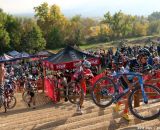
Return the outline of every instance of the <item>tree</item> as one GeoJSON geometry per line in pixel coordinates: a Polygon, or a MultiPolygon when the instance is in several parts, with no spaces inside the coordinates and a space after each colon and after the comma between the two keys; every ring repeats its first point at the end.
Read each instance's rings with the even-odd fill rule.
{"type": "Polygon", "coordinates": [[[61,44],[61,45],[65,44],[63,42],[66,36],[65,30],[67,30],[66,27],[68,23],[67,23],[68,21],[67,20],[61,12],[60,7],[56,5],[52,5],[50,8],[47,3],[44,3],[39,6],[34,8],[35,10],[35,14],[36,12],[35,16],[37,19],[37,23],[40,27],[41,28],[45,38],[47,42],[47,47],[56,47],[54,46],[61,44]],[[50,37],[53,36],[54,38],[53,34],[55,33],[56,34],[55,38],[56,37],[58,36],[56,35],[61,35],[57,37],[62,37],[62,43],[59,43],[59,41],[57,41],[57,44],[55,40],[52,42],[51,43],[51,39],[55,39],[50,37]],[[48,44],[53,44],[54,42],[56,45],[50,45],[48,44]],[[58,31],[55,30],[59,29],[58,30],[58,31]],[[58,32],[56,33],[54,32],[58,32]]]}
{"type": "Polygon", "coordinates": [[[49,34],[48,39],[48,46],[46,47],[50,48],[54,48],[61,47],[63,46],[62,42],[63,43],[59,29],[55,27],[56,28],[52,28],[52,30],[49,34]]]}
{"type": "Polygon", "coordinates": [[[100,42],[104,42],[109,41],[109,37],[110,29],[106,24],[100,24],[99,27],[98,40],[100,42]]]}
{"type": "Polygon", "coordinates": [[[10,47],[9,42],[10,44],[10,39],[9,34],[6,29],[5,27],[7,19],[7,14],[4,13],[2,9],[0,9],[0,52],[1,54],[5,52],[5,50],[6,52],[9,47],[10,47]]]}
{"type": "Polygon", "coordinates": [[[123,13],[120,10],[117,14],[116,12],[113,16],[109,13],[111,12],[107,12],[104,16],[104,20],[102,22],[107,24],[108,25],[110,29],[110,33],[111,33],[110,35],[112,38],[113,39],[125,38],[129,36],[130,34],[131,36],[132,29],[134,18],[133,16],[129,15],[127,15],[123,13]]]}
{"type": "Polygon", "coordinates": [[[0,53],[3,54],[6,50],[7,52],[7,50],[9,47],[10,38],[8,32],[3,28],[1,24],[0,25],[0,53]]]}
{"type": "Polygon", "coordinates": [[[148,20],[151,21],[153,21],[160,20],[160,12],[154,12],[148,16],[148,20]]]}
{"type": "Polygon", "coordinates": [[[135,19],[133,23],[132,34],[132,36],[146,36],[148,32],[149,23],[147,19],[148,18],[142,17],[144,16],[141,17],[135,16],[135,19]]]}
{"type": "Polygon", "coordinates": [[[134,26],[134,31],[136,36],[146,36],[147,34],[148,25],[146,22],[145,24],[139,23],[137,22],[134,26]]]}
{"type": "Polygon", "coordinates": [[[84,40],[89,37],[91,32],[90,28],[93,27],[97,26],[98,24],[99,26],[99,22],[95,19],[91,18],[81,18],[81,23],[83,28],[82,29],[82,34],[84,39],[82,40],[84,40]]]}
{"type": "Polygon", "coordinates": [[[10,47],[13,49],[20,50],[21,35],[21,33],[22,31],[20,22],[14,17],[10,15],[8,15],[7,18],[5,25],[6,30],[9,34],[10,40],[10,47]]]}
{"type": "Polygon", "coordinates": [[[71,32],[69,36],[70,42],[71,40],[73,45],[74,44],[78,46],[80,43],[82,36],[82,31],[81,16],[79,15],[75,15],[77,16],[72,17],[70,21],[70,27],[71,31],[70,29],[71,32]]]}
{"type": "Polygon", "coordinates": [[[36,26],[33,26],[32,30],[31,30],[28,32],[26,32],[22,39],[21,46],[22,46],[22,50],[23,50],[30,53],[35,53],[44,49],[46,45],[46,42],[42,35],[42,33],[39,27],[35,25],[36,26]]]}
{"type": "Polygon", "coordinates": [[[160,20],[156,20],[158,21],[153,21],[149,23],[148,32],[149,35],[158,34],[160,34],[160,20]]]}

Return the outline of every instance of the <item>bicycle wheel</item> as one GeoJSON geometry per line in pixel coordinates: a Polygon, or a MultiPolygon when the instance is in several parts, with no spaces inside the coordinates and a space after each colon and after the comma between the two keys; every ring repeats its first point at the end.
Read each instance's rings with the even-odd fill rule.
{"type": "Polygon", "coordinates": [[[31,98],[30,94],[26,93],[24,95],[24,102],[28,104],[31,98]]]}
{"type": "Polygon", "coordinates": [[[67,88],[68,90],[67,89],[68,99],[71,103],[76,104],[80,103],[82,99],[83,101],[84,97],[84,93],[82,88],[80,84],[80,83],[74,81],[69,83],[67,88]]]}
{"type": "Polygon", "coordinates": [[[160,89],[157,88],[157,87],[149,85],[144,85],[144,90],[147,96],[148,100],[148,102],[146,103],[144,103],[144,99],[142,95],[141,87],[140,86],[135,88],[131,93],[129,97],[128,104],[129,104],[129,108],[132,114],[136,117],[142,120],[152,120],[160,116],[160,89]],[[139,102],[137,107],[137,100],[139,102]],[[133,106],[135,106],[136,104],[136,107],[133,106]],[[135,99],[136,97],[136,101],[135,99]]]}
{"type": "Polygon", "coordinates": [[[11,109],[15,107],[17,101],[15,97],[14,96],[10,96],[9,98],[8,96],[7,103],[7,109],[11,109]]]}
{"type": "Polygon", "coordinates": [[[115,94],[116,86],[113,81],[113,80],[105,76],[106,77],[103,77],[97,80],[96,82],[93,86],[93,90],[91,94],[92,98],[92,99],[96,105],[102,108],[103,108],[107,107],[111,105],[113,101],[113,94],[115,94]]]}
{"type": "Polygon", "coordinates": [[[55,89],[55,93],[56,101],[59,102],[60,102],[61,98],[59,86],[60,85],[58,81],[55,80],[54,83],[55,88],[53,89],[55,89]]]}
{"type": "Polygon", "coordinates": [[[0,96],[0,112],[4,110],[5,114],[7,111],[7,109],[5,99],[3,96],[0,96]]]}
{"type": "Polygon", "coordinates": [[[28,93],[28,91],[24,91],[22,94],[22,98],[25,103],[25,98],[28,93]]]}

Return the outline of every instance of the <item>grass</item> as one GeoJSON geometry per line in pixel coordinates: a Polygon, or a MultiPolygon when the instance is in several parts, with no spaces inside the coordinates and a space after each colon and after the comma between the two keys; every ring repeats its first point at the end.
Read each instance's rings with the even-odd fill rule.
{"type": "MultiPolygon", "coordinates": [[[[86,44],[80,45],[80,48],[83,50],[93,49],[92,50],[102,49],[106,50],[111,47],[119,47],[116,45],[112,43],[116,41],[112,41],[112,42],[98,43],[90,44],[86,44]]],[[[127,39],[128,41],[141,40],[145,38],[151,38],[156,36],[160,36],[158,35],[155,35],[151,36],[146,36],[133,38],[129,38],[127,39]]],[[[60,50],[64,48],[56,48],[58,49],[48,50],[51,52],[56,53],[60,50]]],[[[141,44],[135,44],[138,45],[144,45],[144,43],[139,43],[141,44]]],[[[127,44],[130,46],[134,46],[134,44],[127,44]]]]}
{"type": "Polygon", "coordinates": [[[83,50],[91,49],[104,48],[102,49],[108,48],[113,46],[112,43],[113,42],[107,42],[105,43],[100,43],[90,44],[82,45],[79,47],[83,50]]]}

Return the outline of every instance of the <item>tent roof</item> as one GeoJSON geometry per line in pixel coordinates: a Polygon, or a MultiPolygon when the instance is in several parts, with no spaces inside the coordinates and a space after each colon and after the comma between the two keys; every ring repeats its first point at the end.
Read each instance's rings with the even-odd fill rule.
{"type": "Polygon", "coordinates": [[[37,55],[47,55],[47,56],[51,55],[55,55],[55,54],[50,52],[46,50],[45,50],[38,52],[37,55]]]}
{"type": "Polygon", "coordinates": [[[25,52],[23,52],[19,53],[19,54],[14,57],[16,58],[20,58],[27,57],[31,56],[29,54],[25,52]]]}
{"type": "Polygon", "coordinates": [[[0,55],[0,60],[8,60],[14,58],[4,53],[1,57],[0,55]]]}
{"type": "Polygon", "coordinates": [[[60,51],[56,54],[51,56],[44,60],[51,62],[55,64],[67,62],[70,62],[79,60],[83,60],[84,57],[86,57],[86,59],[97,58],[93,56],[85,53],[83,52],[82,51],[70,46],[67,46],[67,47],[60,51]]]}
{"type": "Polygon", "coordinates": [[[8,52],[8,53],[10,56],[14,57],[20,54],[20,53],[14,50],[15,51],[8,52]]]}

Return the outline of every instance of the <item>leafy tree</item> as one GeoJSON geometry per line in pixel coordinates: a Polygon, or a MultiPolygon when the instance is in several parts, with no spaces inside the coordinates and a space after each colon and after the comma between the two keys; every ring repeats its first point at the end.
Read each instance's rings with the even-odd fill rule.
{"type": "Polygon", "coordinates": [[[135,27],[135,29],[137,36],[143,36],[147,35],[147,26],[149,25],[146,24],[144,25],[140,23],[137,23],[135,27]]]}
{"type": "Polygon", "coordinates": [[[154,12],[148,16],[148,20],[151,21],[153,21],[160,20],[160,12],[154,12]]]}
{"type": "Polygon", "coordinates": [[[0,25],[0,53],[2,54],[7,51],[7,50],[9,47],[10,38],[8,32],[3,28],[1,24],[0,25]]]}
{"type": "Polygon", "coordinates": [[[82,40],[85,40],[88,36],[89,38],[90,32],[91,34],[90,28],[95,26],[99,25],[99,23],[96,19],[90,18],[81,18],[81,23],[83,28],[82,29],[82,34],[84,39],[82,40]]]}
{"type": "Polygon", "coordinates": [[[30,53],[35,53],[44,49],[46,45],[46,42],[42,35],[42,33],[39,27],[35,25],[30,31],[25,33],[25,34],[22,38],[22,40],[21,45],[23,50],[30,53]]]}
{"type": "Polygon", "coordinates": [[[55,27],[56,28],[52,28],[52,30],[49,34],[48,39],[48,48],[53,48],[62,47],[62,43],[63,43],[59,29],[55,27]]]}
{"type": "Polygon", "coordinates": [[[154,21],[150,22],[148,29],[148,33],[149,35],[156,34],[160,34],[160,20],[156,20],[158,21],[154,21]]]}
{"type": "Polygon", "coordinates": [[[132,16],[123,14],[120,10],[117,14],[116,12],[113,16],[109,13],[111,12],[107,12],[104,16],[104,20],[102,22],[107,24],[109,27],[111,31],[110,32],[110,36],[114,39],[125,38],[129,36],[130,34],[131,36],[133,21],[134,21],[134,17],[132,16]]]}
{"type": "Polygon", "coordinates": [[[149,23],[147,19],[144,17],[135,17],[135,20],[133,24],[132,35],[133,36],[146,36],[148,32],[149,23]]]}
{"type": "Polygon", "coordinates": [[[1,54],[5,52],[5,50],[6,52],[9,47],[10,47],[9,42],[10,44],[10,39],[9,34],[6,29],[5,26],[7,19],[7,14],[4,13],[2,9],[0,9],[0,52],[1,54]]]}
{"type": "Polygon", "coordinates": [[[70,21],[70,25],[69,29],[70,27],[70,32],[68,37],[68,41],[72,43],[68,43],[70,44],[74,44],[72,45],[76,44],[74,45],[79,45],[82,39],[82,31],[81,16],[79,15],[75,15],[77,16],[72,17],[70,21]]]}
{"type": "Polygon", "coordinates": [[[10,41],[10,47],[13,49],[20,50],[21,35],[21,29],[22,31],[21,26],[21,25],[19,21],[14,17],[10,15],[8,15],[7,18],[7,20],[5,24],[6,31],[9,33],[10,41]]]}
{"type": "Polygon", "coordinates": [[[109,37],[110,29],[107,25],[103,24],[100,24],[99,28],[98,39],[99,37],[98,41],[100,42],[104,42],[109,41],[109,37]]]}
{"type": "Polygon", "coordinates": [[[35,16],[37,19],[37,24],[39,25],[43,32],[45,38],[47,42],[47,47],[52,47],[50,46],[55,47],[57,45],[61,44],[61,45],[65,44],[63,42],[66,36],[65,37],[66,33],[65,33],[67,22],[68,22],[67,20],[61,12],[60,7],[56,5],[52,5],[50,8],[47,3],[44,3],[39,6],[34,8],[35,10],[35,14],[36,12],[35,16]],[[55,37],[61,37],[62,39],[60,44],[58,39],[57,44],[55,40],[51,42],[51,39],[54,39],[55,37]],[[53,44],[53,43],[56,45],[50,45],[48,44],[53,44]],[[56,36],[54,37],[53,34],[56,34],[56,36]],[[52,35],[54,38],[51,38],[52,35]],[[58,31],[55,30],[59,29],[58,30],[58,31]],[[58,35],[60,36],[57,36],[58,35]]]}

